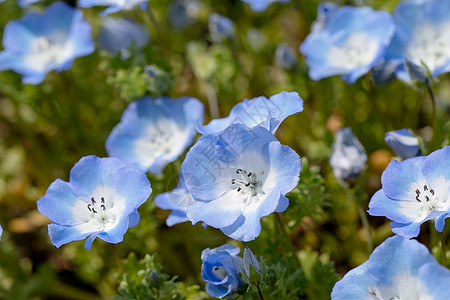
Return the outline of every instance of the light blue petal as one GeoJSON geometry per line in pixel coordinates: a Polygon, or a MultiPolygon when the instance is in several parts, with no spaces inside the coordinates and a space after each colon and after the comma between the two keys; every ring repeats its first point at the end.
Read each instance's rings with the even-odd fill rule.
{"type": "Polygon", "coordinates": [[[450,169],[448,163],[450,160],[450,146],[446,146],[443,148],[435,151],[428,155],[423,163],[422,172],[425,178],[430,185],[436,190],[439,183],[438,179],[444,179],[450,182],[450,169]]]}
{"type": "Polygon", "coordinates": [[[67,43],[72,44],[72,55],[74,58],[88,55],[94,52],[95,48],[94,40],[93,42],[92,37],[92,28],[90,24],[86,21],[83,14],[80,10],[75,10],[72,21],[70,30],[68,33],[67,43]]]}
{"type": "Polygon", "coordinates": [[[19,20],[15,20],[8,22],[5,26],[3,33],[3,47],[8,50],[20,53],[25,53],[29,51],[31,42],[35,37],[42,34],[41,26],[42,22],[40,14],[34,13],[30,13],[26,15],[26,16],[19,20]]]}
{"type": "Polygon", "coordinates": [[[56,179],[49,187],[45,196],[41,197],[37,202],[38,211],[47,217],[54,222],[60,225],[75,225],[80,223],[80,220],[78,220],[73,216],[72,211],[73,208],[77,202],[82,201],[72,193],[69,183],[59,179],[56,179]]]}
{"type": "Polygon", "coordinates": [[[103,231],[97,234],[97,237],[109,243],[118,243],[123,241],[123,237],[126,232],[130,226],[129,225],[129,215],[122,215],[118,221],[115,227],[110,229],[107,231],[103,231]]]}
{"type": "Polygon", "coordinates": [[[85,249],[90,249],[92,245],[93,242],[97,236],[96,234],[93,234],[89,236],[86,240],[84,245],[85,249]]]}
{"type": "MultiPolygon", "coordinates": [[[[53,3],[45,10],[40,18],[42,19],[42,31],[45,36],[54,38],[57,41],[65,41],[71,28],[75,13],[78,12],[78,14],[82,15],[81,11],[75,9],[71,6],[66,3],[57,1],[53,3]]],[[[78,32],[78,34],[83,34],[82,32],[78,32]]]]}
{"type": "Polygon", "coordinates": [[[404,214],[400,211],[400,207],[401,201],[395,200],[390,198],[385,195],[383,189],[380,189],[373,195],[369,203],[369,208],[368,213],[373,216],[384,216],[390,219],[399,223],[410,223],[414,221],[414,218],[411,217],[404,214]]]}
{"type": "Polygon", "coordinates": [[[128,215],[135,211],[137,207],[144,203],[148,198],[151,194],[152,190],[150,182],[144,172],[136,168],[132,168],[124,167],[116,171],[113,177],[112,183],[109,187],[113,188],[115,193],[123,197],[126,203],[124,211],[121,213],[128,215]]]}
{"type": "Polygon", "coordinates": [[[130,228],[134,227],[138,225],[140,220],[140,216],[137,210],[137,208],[134,212],[129,215],[129,228],[130,228]]]}
{"type": "Polygon", "coordinates": [[[218,298],[222,298],[227,295],[229,294],[229,288],[221,285],[215,285],[211,283],[207,282],[209,283],[206,283],[205,288],[206,291],[210,296],[218,298]]]}
{"type": "Polygon", "coordinates": [[[420,151],[419,142],[419,138],[412,135],[411,131],[407,129],[403,128],[404,129],[393,131],[387,132],[385,136],[385,141],[394,151],[400,158],[404,160],[415,156],[419,155],[420,151]]]}
{"type": "MultiPolygon", "coordinates": [[[[276,186],[283,195],[287,193],[296,187],[300,178],[301,160],[298,154],[293,150],[289,147],[285,145],[281,145],[278,141],[273,141],[265,145],[262,152],[267,155],[270,159],[270,163],[271,171],[269,171],[274,173],[273,178],[276,182],[275,186],[276,186]]],[[[267,180],[270,180],[268,176],[267,180]]]]}
{"type": "Polygon", "coordinates": [[[182,211],[175,211],[175,210],[171,212],[166,220],[166,224],[169,228],[170,227],[177,224],[189,221],[188,217],[186,216],[186,212],[182,211]]]}
{"type": "Polygon", "coordinates": [[[277,207],[276,207],[274,212],[284,212],[287,208],[289,204],[289,199],[283,195],[280,195],[280,199],[279,199],[277,207]]]}
{"type": "Polygon", "coordinates": [[[123,162],[115,158],[100,158],[93,155],[82,157],[76,164],[75,164],[70,173],[70,185],[73,193],[77,196],[89,201],[92,193],[98,186],[112,186],[114,182],[113,179],[118,169],[126,167],[126,166],[123,162]]]}
{"type": "Polygon", "coordinates": [[[86,8],[96,6],[105,6],[112,5],[116,2],[115,1],[109,0],[79,0],[78,2],[78,6],[86,8]]]}
{"type": "Polygon", "coordinates": [[[48,225],[48,231],[52,244],[58,248],[62,245],[72,241],[82,240],[83,239],[90,235],[98,233],[98,231],[94,231],[84,232],[82,234],[76,226],[67,226],[61,225],[54,223],[48,225]]]}
{"type": "Polygon", "coordinates": [[[331,300],[356,300],[371,299],[371,295],[369,291],[369,287],[373,287],[377,285],[376,281],[371,275],[368,271],[369,262],[367,261],[356,268],[349,271],[341,280],[337,282],[333,288],[331,295],[331,300]]]}
{"type": "Polygon", "coordinates": [[[414,157],[401,162],[395,160],[391,161],[383,173],[381,179],[383,191],[387,197],[398,200],[410,200],[411,184],[424,179],[422,172],[422,166],[425,160],[425,157],[414,157]]]}
{"type": "Polygon", "coordinates": [[[438,217],[435,221],[435,229],[439,232],[443,232],[443,230],[445,226],[445,219],[449,217],[449,213],[447,212],[448,213],[444,213],[438,217]]]}
{"type": "Polygon", "coordinates": [[[430,295],[431,299],[450,299],[450,289],[448,288],[450,284],[450,270],[443,266],[436,263],[429,262],[431,263],[424,264],[420,269],[418,274],[419,280],[418,279],[420,290],[425,290],[427,294],[430,295]]]}
{"type": "Polygon", "coordinates": [[[392,232],[400,236],[407,238],[411,238],[416,237],[418,236],[420,231],[420,227],[423,222],[419,222],[403,223],[398,223],[394,221],[392,222],[391,223],[391,228],[392,232]]]}

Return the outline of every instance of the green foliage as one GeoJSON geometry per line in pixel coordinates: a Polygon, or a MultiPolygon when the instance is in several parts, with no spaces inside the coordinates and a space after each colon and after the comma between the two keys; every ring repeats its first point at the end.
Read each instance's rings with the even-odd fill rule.
{"type": "Polygon", "coordinates": [[[200,287],[196,285],[192,286],[187,286],[181,282],[176,282],[176,277],[170,278],[169,274],[162,273],[162,265],[158,263],[156,255],[146,254],[143,260],[138,260],[135,254],[131,253],[128,257],[128,259],[123,261],[123,267],[125,272],[119,285],[119,292],[122,296],[114,296],[115,299],[122,300],[129,300],[134,299],[139,300],[146,299],[150,300],[155,299],[192,300],[199,300],[208,298],[206,293],[199,291],[200,287]]]}

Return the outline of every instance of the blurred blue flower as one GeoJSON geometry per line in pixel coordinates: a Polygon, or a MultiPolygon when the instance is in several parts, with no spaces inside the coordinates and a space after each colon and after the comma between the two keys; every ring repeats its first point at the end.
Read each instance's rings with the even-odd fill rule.
{"type": "Polygon", "coordinates": [[[275,2],[278,2],[285,3],[291,0],[240,0],[250,5],[251,9],[254,11],[263,11],[271,4],[275,2]]]}
{"type": "Polygon", "coordinates": [[[249,278],[251,274],[250,269],[250,265],[252,265],[262,278],[262,271],[260,262],[258,260],[251,250],[247,247],[244,248],[243,261],[243,272],[245,272],[246,276],[249,278]]]}
{"type": "Polygon", "coordinates": [[[393,131],[387,132],[385,135],[385,142],[393,149],[397,156],[403,160],[420,155],[420,141],[418,137],[412,134],[410,130],[403,128],[404,129],[393,131]]]}
{"type": "Polygon", "coordinates": [[[277,47],[275,54],[275,60],[277,65],[281,68],[289,69],[293,69],[295,67],[296,63],[296,58],[294,53],[291,48],[287,45],[286,44],[282,44],[277,47]]]}
{"type": "Polygon", "coordinates": [[[375,11],[369,7],[358,7],[344,6],[337,9],[327,16],[322,28],[311,32],[300,46],[300,52],[305,55],[306,61],[310,68],[309,75],[313,80],[319,80],[323,78],[338,75],[342,75],[342,79],[349,83],[353,83],[360,77],[366,73],[383,57],[385,49],[388,45],[394,32],[394,25],[390,14],[383,11],[375,11]]]}
{"type": "Polygon", "coordinates": [[[128,48],[131,46],[138,48],[145,46],[148,42],[150,38],[149,34],[141,24],[126,18],[116,18],[108,17],[103,19],[98,39],[100,48],[101,48],[113,54],[121,53],[121,57],[124,59],[128,58],[131,54],[128,48]]]}
{"type": "Polygon", "coordinates": [[[176,224],[184,222],[189,221],[186,214],[186,208],[191,201],[191,196],[185,185],[184,180],[182,174],[180,174],[176,188],[169,192],[163,193],[156,196],[154,200],[157,207],[167,210],[172,210],[166,221],[167,226],[171,227],[176,224]]]}
{"type": "Polygon", "coordinates": [[[41,0],[19,0],[18,3],[21,7],[26,7],[40,1],[41,0]]]}
{"type": "Polygon", "coordinates": [[[426,247],[415,240],[410,240],[396,235],[385,240],[381,245],[376,248],[365,263],[350,271],[339,281],[335,285],[331,294],[331,300],[386,299],[432,299],[439,300],[450,299],[450,270],[440,265],[426,247]]]}
{"type": "Polygon", "coordinates": [[[248,127],[261,126],[274,133],[285,118],[295,113],[303,111],[303,101],[297,92],[282,92],[272,96],[268,99],[262,96],[254,98],[250,100],[244,98],[244,101],[237,104],[232,108],[228,117],[212,120],[208,125],[198,125],[197,128],[198,132],[202,134],[208,134],[220,132],[232,124],[238,123],[246,125],[248,127]]]}
{"type": "Polygon", "coordinates": [[[329,162],[332,168],[335,177],[344,180],[355,179],[364,170],[367,159],[366,151],[352,131],[348,126],[336,132],[334,141],[333,142],[329,162]]]}
{"type": "Polygon", "coordinates": [[[147,0],[78,0],[78,6],[86,8],[96,6],[108,6],[108,8],[101,12],[102,17],[103,16],[121,11],[134,9],[133,8],[136,6],[140,5],[141,9],[147,9],[147,0]]]}
{"type": "Polygon", "coordinates": [[[168,97],[163,97],[155,99],[147,96],[139,99],[131,103],[123,113],[120,123],[114,127],[106,142],[106,148],[108,155],[117,157],[134,167],[159,175],[167,164],[177,159],[183,152],[187,146],[191,144],[196,133],[195,126],[203,122],[204,114],[204,106],[199,100],[192,97],[182,97],[177,99],[173,99],[168,97]]]}
{"type": "Polygon", "coordinates": [[[1,225],[0,226],[0,240],[3,232],[3,229],[1,225]]]}
{"type": "Polygon", "coordinates": [[[212,40],[217,43],[221,43],[225,40],[230,40],[234,38],[235,32],[234,23],[228,18],[220,15],[216,13],[212,13],[209,17],[209,29],[212,40]]]}
{"type": "Polygon", "coordinates": [[[381,178],[382,188],[373,195],[369,204],[369,214],[375,216],[384,216],[392,220],[391,228],[394,233],[408,238],[416,237],[419,233],[421,224],[429,220],[435,220],[435,227],[437,231],[442,232],[445,224],[445,219],[449,216],[450,210],[450,146],[447,146],[426,156],[415,157],[399,162],[395,160],[391,161],[383,173],[381,178]]]}
{"type": "Polygon", "coordinates": [[[389,47],[387,48],[385,56],[387,60],[392,60],[398,64],[397,75],[398,78],[409,82],[411,79],[404,65],[405,59],[418,66],[426,65],[432,76],[435,77],[450,71],[450,0],[434,0],[424,1],[410,0],[400,2],[394,11],[393,18],[396,26],[396,30],[389,47]]]}
{"type": "Polygon", "coordinates": [[[217,298],[221,298],[236,292],[238,287],[242,283],[237,273],[240,272],[240,267],[243,263],[242,258],[237,256],[240,251],[239,247],[235,247],[230,244],[226,244],[213,249],[207,248],[202,251],[201,257],[202,263],[201,274],[202,278],[206,283],[206,291],[209,295],[217,298]]]}
{"type": "Polygon", "coordinates": [[[10,21],[5,27],[3,35],[3,47],[5,48],[0,54],[0,71],[11,69],[18,73],[23,74],[23,83],[38,84],[42,82],[46,74],[52,70],[60,71],[69,69],[74,58],[87,55],[94,51],[94,44],[91,38],[91,27],[85,20],[82,12],[62,2],[56,2],[52,4],[41,14],[33,12],[26,14],[22,19],[10,21]]]}
{"type": "Polygon", "coordinates": [[[189,151],[181,168],[186,186],[193,198],[193,202],[187,206],[187,216],[194,224],[200,220],[208,225],[219,229],[228,236],[234,239],[242,241],[250,241],[259,236],[261,228],[260,218],[274,212],[282,212],[287,208],[289,200],[283,195],[295,188],[298,182],[301,168],[300,157],[288,146],[281,145],[275,137],[265,128],[258,126],[249,128],[242,124],[233,124],[218,134],[203,135],[189,151]]]}
{"type": "Polygon", "coordinates": [[[70,173],[69,183],[58,178],[50,185],[45,196],[41,197],[37,202],[38,211],[54,222],[48,226],[49,235],[52,243],[57,247],[72,241],[86,239],[85,248],[89,249],[96,237],[110,243],[118,243],[122,241],[125,233],[129,228],[137,225],[140,218],[136,208],[147,200],[152,190],[146,175],[139,169],[131,168],[116,158],[101,158],[94,156],[86,156],[74,165],[70,173]]]}
{"type": "Polygon", "coordinates": [[[182,29],[189,25],[194,23],[197,19],[200,8],[200,4],[198,0],[176,0],[171,3],[168,9],[168,18],[170,23],[174,28],[178,29],[182,29]]]}

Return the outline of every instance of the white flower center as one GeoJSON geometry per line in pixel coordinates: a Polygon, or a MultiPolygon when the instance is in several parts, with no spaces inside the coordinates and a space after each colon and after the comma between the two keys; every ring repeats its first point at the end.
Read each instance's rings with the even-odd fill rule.
{"type": "Polygon", "coordinates": [[[223,266],[214,266],[212,270],[212,272],[215,276],[221,280],[222,280],[228,276],[228,272],[226,270],[223,266]]]}
{"type": "Polygon", "coordinates": [[[51,64],[61,64],[65,62],[70,56],[72,52],[72,46],[62,42],[62,37],[56,35],[55,38],[58,42],[52,40],[44,36],[40,36],[31,41],[30,48],[30,52],[25,57],[26,64],[31,68],[41,72],[46,70],[50,66],[51,69],[55,67],[51,64]]]}
{"type": "Polygon", "coordinates": [[[110,204],[107,210],[106,201],[104,197],[100,197],[100,199],[95,200],[95,197],[91,197],[91,203],[87,204],[87,208],[91,214],[91,221],[92,225],[96,227],[100,230],[103,230],[109,226],[114,224],[116,220],[116,215],[112,212],[110,204]]]}
{"type": "Polygon", "coordinates": [[[260,200],[259,195],[265,195],[264,191],[262,190],[263,184],[261,180],[258,180],[258,177],[260,177],[265,173],[263,172],[259,175],[253,172],[248,172],[240,168],[235,171],[237,177],[231,179],[231,184],[233,185],[233,189],[236,189],[237,192],[243,194],[245,197],[243,201],[244,204],[249,205],[252,203],[253,199],[257,202],[260,200]]]}
{"type": "Polygon", "coordinates": [[[375,58],[379,47],[376,39],[370,37],[366,34],[362,32],[351,34],[341,45],[333,45],[329,51],[327,58],[330,65],[336,68],[351,69],[367,65],[371,63],[375,58]]]}
{"type": "Polygon", "coordinates": [[[415,29],[413,39],[406,48],[406,54],[407,58],[419,66],[423,62],[432,72],[438,68],[444,66],[448,61],[450,57],[450,22],[446,22],[439,26],[435,26],[429,23],[427,24],[422,24],[415,29]]]}
{"type": "Polygon", "coordinates": [[[430,300],[431,298],[424,290],[420,288],[420,283],[417,277],[407,274],[401,274],[396,277],[394,282],[391,287],[383,286],[379,286],[372,288],[369,287],[368,290],[373,300],[430,300]]]}

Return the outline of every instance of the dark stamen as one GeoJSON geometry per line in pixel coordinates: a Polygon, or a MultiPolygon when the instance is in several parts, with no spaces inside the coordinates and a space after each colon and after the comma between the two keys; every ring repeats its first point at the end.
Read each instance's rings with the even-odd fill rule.
{"type": "Polygon", "coordinates": [[[417,201],[420,202],[422,201],[419,199],[419,195],[417,195],[416,198],[417,201]]]}
{"type": "Polygon", "coordinates": [[[252,176],[252,172],[249,172],[247,176],[250,177],[252,176]]]}
{"type": "Polygon", "coordinates": [[[101,203],[105,203],[104,197],[101,197],[101,203]]]}
{"type": "Polygon", "coordinates": [[[420,190],[418,189],[415,190],[415,191],[418,196],[420,194],[420,190]]]}
{"type": "Polygon", "coordinates": [[[96,208],[92,208],[92,212],[95,213],[96,213],[98,212],[94,209],[96,208]]]}
{"type": "Polygon", "coordinates": [[[101,205],[101,207],[103,210],[104,212],[105,210],[105,205],[101,205]]]}
{"type": "Polygon", "coordinates": [[[235,184],[235,181],[237,180],[233,179],[231,181],[232,184],[235,184]]]}
{"type": "Polygon", "coordinates": [[[91,201],[93,205],[97,202],[96,201],[95,202],[94,197],[91,197],[91,201]]]}
{"type": "Polygon", "coordinates": [[[425,196],[426,200],[426,202],[429,202],[430,200],[428,196],[425,196]]]}
{"type": "Polygon", "coordinates": [[[427,185],[424,185],[424,189],[423,187],[424,191],[425,191],[429,190],[428,189],[427,185]]]}
{"type": "Polygon", "coordinates": [[[88,210],[92,212],[91,207],[90,209],[91,204],[88,204],[87,206],[88,210]]]}
{"type": "Polygon", "coordinates": [[[238,174],[242,173],[242,169],[237,169],[236,172],[238,174]]]}
{"type": "Polygon", "coordinates": [[[432,189],[430,189],[430,193],[434,196],[434,190],[432,189]]]}
{"type": "Polygon", "coordinates": [[[239,193],[241,191],[241,187],[240,186],[237,190],[239,193]]]}
{"type": "Polygon", "coordinates": [[[250,186],[251,183],[249,182],[246,184],[245,185],[246,187],[250,186]]]}

